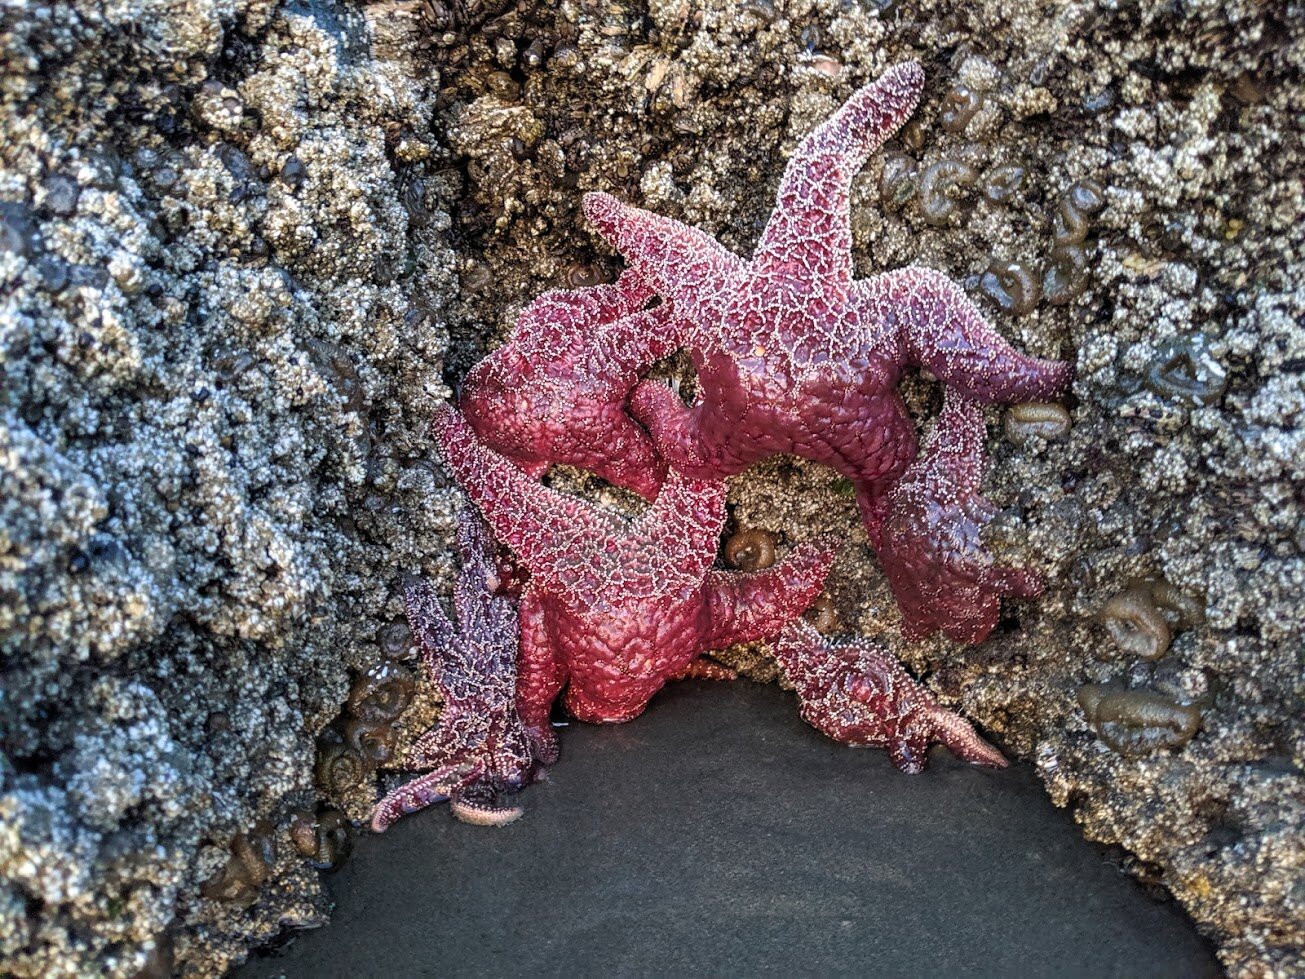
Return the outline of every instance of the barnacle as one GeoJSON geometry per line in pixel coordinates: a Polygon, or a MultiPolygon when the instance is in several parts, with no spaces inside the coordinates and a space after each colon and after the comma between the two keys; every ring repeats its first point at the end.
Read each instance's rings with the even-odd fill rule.
{"type": "Polygon", "coordinates": [[[17,201],[0,201],[0,253],[7,252],[26,257],[35,253],[39,246],[40,240],[39,228],[32,210],[27,204],[17,201]]]}
{"type": "Polygon", "coordinates": [[[342,398],[347,412],[361,412],[366,405],[365,388],[359,374],[345,351],[336,344],[316,339],[308,339],[305,344],[314,365],[321,375],[342,398]]]}
{"type": "Polygon", "coordinates": [[[132,979],[171,979],[176,973],[174,933],[169,929],[153,939],[153,945],[140,969],[136,972],[132,979]]]}

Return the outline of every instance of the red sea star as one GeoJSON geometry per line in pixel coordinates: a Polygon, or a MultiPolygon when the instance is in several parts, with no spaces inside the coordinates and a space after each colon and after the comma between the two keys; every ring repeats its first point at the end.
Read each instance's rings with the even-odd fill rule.
{"type": "Polygon", "coordinates": [[[798,546],[780,566],[749,573],[711,570],[724,519],[725,485],[721,480],[694,480],[672,471],[653,504],[637,520],[629,521],[581,500],[546,488],[481,443],[457,412],[446,407],[437,413],[432,427],[448,464],[467,494],[482,510],[498,538],[511,548],[531,575],[521,595],[521,646],[517,666],[517,710],[543,763],[556,759],[556,741],[548,722],[551,705],[565,686],[564,706],[580,720],[597,723],[623,722],[637,716],[663,684],[686,670],[703,652],[772,635],[808,606],[818,593],[833,557],[833,543],[828,538],[798,546]]]}
{"type": "Polygon", "coordinates": [[[981,542],[981,529],[996,514],[996,507],[979,493],[985,433],[981,407],[972,400],[948,390],[944,406],[923,453],[888,494],[889,513],[878,555],[903,612],[902,631],[907,638],[922,638],[938,628],[954,641],[975,643],[987,636],[997,621],[1002,593],[1031,599],[1042,592],[1041,580],[1028,569],[997,567],[981,542]]]}
{"type": "Polygon", "coordinates": [[[943,707],[886,652],[867,641],[829,642],[803,620],[796,620],[786,628],[774,645],[775,656],[799,695],[801,718],[829,737],[850,745],[887,747],[896,766],[905,773],[916,774],[924,769],[929,742],[941,741],[960,759],[979,765],[1005,768],[1007,763],[999,751],[979,736],[967,721],[943,707]]]}
{"type": "Polygon", "coordinates": [[[515,600],[499,595],[493,544],[482,519],[470,509],[459,517],[458,542],[463,564],[453,595],[460,626],[457,632],[442,610],[431,586],[417,579],[405,587],[405,605],[409,622],[420,649],[427,675],[440,691],[444,704],[436,726],[416,741],[409,755],[409,768],[429,770],[386,795],[373,809],[372,829],[379,833],[403,815],[448,798],[453,814],[463,821],[483,825],[504,825],[522,815],[520,807],[500,805],[499,796],[526,783],[533,764],[529,742],[515,710],[516,658],[518,643],[518,616],[515,600]]]}
{"type": "MultiPolygon", "coordinates": [[[[851,181],[873,151],[911,115],[923,87],[923,69],[912,63],[896,66],[861,91],[799,144],[782,178],[775,209],[750,262],[743,262],[702,231],[594,193],[585,198],[585,214],[685,321],[681,334],[698,372],[699,401],[689,408],[665,385],[640,382],[629,406],[649,430],[658,453],[673,467],[694,478],[724,478],[776,453],[792,453],[830,466],[852,480],[872,547],[880,547],[889,491],[917,454],[916,432],[895,389],[906,366],[925,366],[945,385],[982,400],[1045,400],[1063,389],[1071,373],[1069,364],[1031,358],[1014,350],[989,325],[956,284],[937,271],[911,267],[853,281],[849,200],[851,181]]],[[[894,592],[913,621],[926,613],[909,607],[920,589],[902,589],[900,576],[894,592]]],[[[900,563],[903,574],[935,573],[926,551],[918,561],[900,563]]]]}
{"type": "Polygon", "coordinates": [[[508,340],[471,370],[458,402],[465,416],[485,444],[512,459],[530,475],[539,476],[555,461],[586,469],[652,500],[665,476],[665,466],[644,431],[626,414],[625,404],[641,370],[679,346],[672,333],[675,322],[668,305],[642,310],[652,291],[630,270],[614,284],[546,292],[525,308],[508,340]]]}

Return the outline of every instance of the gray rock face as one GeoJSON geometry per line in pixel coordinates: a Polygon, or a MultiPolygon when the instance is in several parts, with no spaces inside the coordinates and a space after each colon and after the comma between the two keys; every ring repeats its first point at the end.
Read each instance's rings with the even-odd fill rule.
{"type": "MultiPolygon", "coordinates": [[[[1301,151],[1295,128],[1304,108],[1302,22],[1252,2],[1120,9],[1084,4],[745,2],[562,5],[394,0],[356,7],[320,0],[0,6],[0,713],[0,964],[18,975],[215,974],[281,928],[324,919],[314,864],[339,856],[324,800],[358,818],[375,795],[375,769],[394,765],[436,708],[400,662],[409,652],[396,589],[404,569],[447,580],[455,492],[430,457],[424,422],[455,381],[543,287],[611,277],[618,264],[582,226],[580,192],[597,188],[704,227],[740,253],[752,248],[788,148],[857,86],[907,56],[923,61],[930,80],[921,112],[858,185],[853,227],[863,272],[917,262],[941,269],[989,298],[998,329],[1034,354],[1076,358],[1079,374],[1066,411],[1014,411],[993,443],[988,493],[1007,509],[993,546],[1046,572],[1050,587],[976,650],[896,639],[896,613],[848,499],[824,469],[775,460],[734,484],[735,520],[800,539],[819,527],[850,533],[830,588],[845,628],[883,637],[937,692],[1037,765],[1055,801],[1073,806],[1088,835],[1129,848],[1138,873],[1168,887],[1218,942],[1234,975],[1305,972],[1305,611],[1305,380],[1301,151]]],[[[934,414],[935,394],[923,380],[907,393],[918,419],[934,414]]],[[[765,675],[765,656],[734,650],[734,658],[765,675]]]]}
{"type": "Polygon", "coordinates": [[[166,973],[168,961],[210,974],[279,926],[321,920],[318,885],[283,831],[291,807],[313,804],[313,738],[344,701],[350,673],[379,659],[379,632],[398,617],[397,568],[441,557],[449,524],[447,492],[425,460],[424,418],[442,397],[440,308],[456,290],[442,201],[452,189],[427,179],[418,223],[405,207],[405,190],[439,168],[440,145],[429,137],[436,80],[350,45],[367,30],[318,5],[144,4],[113,7],[59,5],[0,13],[4,68],[0,259],[0,640],[4,661],[0,738],[0,971],[31,975],[166,973]],[[274,876],[280,884],[266,914],[243,911],[274,876]]]}

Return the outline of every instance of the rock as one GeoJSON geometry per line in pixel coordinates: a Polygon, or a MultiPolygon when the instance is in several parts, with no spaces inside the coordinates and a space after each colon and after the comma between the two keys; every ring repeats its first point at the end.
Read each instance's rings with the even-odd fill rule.
{"type": "MultiPolygon", "coordinates": [[[[1070,430],[1016,445],[993,437],[986,493],[1006,509],[992,549],[1044,572],[1050,589],[1039,601],[1007,606],[1007,627],[979,648],[903,643],[879,564],[857,537],[831,576],[831,620],[883,641],[935,691],[1038,768],[1055,802],[1073,805],[1088,836],[1127,847],[1215,939],[1233,976],[1305,973],[1305,682],[1298,657],[1304,593],[1305,295],[1301,290],[1299,51],[1305,28],[1263,6],[1011,5],[851,4],[830,0],[658,5],[648,18],[626,4],[589,5],[573,20],[545,3],[388,1],[357,8],[327,0],[131,0],[105,8],[86,0],[1,12],[0,352],[0,972],[129,976],[145,968],[215,976],[287,925],[322,922],[326,908],[314,871],[294,846],[280,844],[248,911],[202,895],[242,833],[315,807],[314,750],[359,676],[401,647],[398,577],[412,569],[447,587],[455,492],[427,456],[430,413],[535,294],[613,261],[578,215],[582,189],[601,189],[710,230],[735,252],[751,251],[788,149],[858,85],[907,57],[930,62],[924,105],[892,149],[891,206],[880,205],[875,161],[859,183],[852,228],[861,273],[919,262],[962,280],[1018,265],[1032,284],[996,325],[1032,354],[1078,358],[1070,430]],[[1087,685],[1153,692],[1202,715],[1192,739],[1131,757],[1104,744],[1075,697],[1087,685]],[[1108,600],[1145,582],[1173,640],[1156,662],[1122,653],[1095,618],[1108,600]]],[[[818,529],[858,534],[855,507],[822,469],[775,459],[732,484],[735,522],[803,539],[818,529]]],[[[438,709],[420,692],[394,728],[402,752],[438,709]]],[[[376,797],[367,779],[335,804],[359,819],[376,797]]],[[[932,414],[924,379],[906,390],[916,418],[932,414]]],[[[740,665],[774,676],[754,643],[740,665]]]]}

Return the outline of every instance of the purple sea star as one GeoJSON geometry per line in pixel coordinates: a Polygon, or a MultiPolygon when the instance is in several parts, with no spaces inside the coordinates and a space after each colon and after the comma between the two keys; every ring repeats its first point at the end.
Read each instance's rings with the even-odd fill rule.
{"type": "Polygon", "coordinates": [[[979,736],[967,721],[938,704],[931,694],[911,677],[894,658],[867,640],[829,642],[807,623],[797,619],[783,631],[774,646],[775,656],[797,692],[802,719],[834,740],[852,745],[887,747],[894,764],[904,773],[917,774],[925,768],[927,746],[935,740],[944,743],[958,758],[975,764],[1001,768],[1008,764],[999,751],[979,736]]]}
{"type": "Polygon", "coordinates": [[[483,443],[515,461],[528,475],[539,476],[553,463],[573,464],[652,500],[665,477],[665,466],[645,432],[627,414],[624,406],[641,370],[679,346],[669,305],[643,309],[652,292],[634,272],[626,271],[615,284],[546,292],[525,308],[508,340],[475,366],[468,375],[458,403],[483,443]]]}
{"type": "Polygon", "coordinates": [[[979,404],[950,390],[924,451],[888,494],[889,512],[878,554],[903,613],[902,632],[908,639],[922,638],[938,628],[953,641],[976,644],[989,634],[998,620],[1001,594],[1010,594],[1027,599],[1042,592],[1041,578],[1027,569],[997,566],[981,541],[981,529],[996,515],[996,507],[978,491],[983,469],[984,422],[979,404]]]}
{"type": "MultiPolygon", "coordinates": [[[[946,386],[982,400],[1045,400],[1063,389],[1070,376],[1070,365],[1025,356],[1003,341],[956,284],[939,272],[913,266],[854,282],[849,209],[850,182],[872,152],[909,117],[919,98],[925,76],[919,66],[910,62],[890,69],[876,82],[859,90],[842,108],[801,142],[782,177],[775,209],[750,262],[743,262],[702,231],[593,192],[584,201],[587,217],[685,321],[681,333],[698,372],[699,401],[689,408],[666,385],[640,382],[629,406],[648,429],[658,452],[673,468],[698,479],[726,477],[776,453],[791,453],[829,465],[852,481],[872,547],[880,548],[891,488],[917,454],[916,432],[895,389],[906,366],[925,366],[946,386]]],[[[900,563],[894,592],[911,622],[922,622],[931,612],[911,606],[925,586],[905,587],[907,574],[929,576],[946,569],[941,548],[931,547],[900,563]]],[[[938,540],[945,543],[955,533],[943,527],[938,540]]]]}
{"type": "Polygon", "coordinates": [[[453,595],[460,628],[456,630],[439,605],[435,592],[426,581],[414,580],[405,587],[405,608],[429,678],[445,702],[436,725],[414,744],[408,758],[409,767],[426,772],[392,791],[374,807],[371,824],[373,831],[381,832],[401,816],[447,799],[454,815],[465,822],[483,825],[505,825],[522,815],[521,807],[500,804],[500,796],[528,782],[533,764],[529,742],[515,708],[518,614],[515,600],[499,595],[493,543],[482,519],[471,509],[459,516],[458,545],[463,564],[453,595]]]}
{"type": "Polygon", "coordinates": [[[818,595],[834,554],[831,539],[801,544],[779,565],[756,573],[713,571],[711,567],[724,520],[724,481],[690,479],[672,470],[657,497],[641,517],[631,521],[541,485],[484,445],[457,412],[447,407],[437,413],[432,427],[448,464],[465,491],[480,508],[499,539],[509,546],[530,574],[520,599],[521,646],[517,664],[517,710],[541,762],[555,760],[558,746],[548,721],[551,705],[565,686],[564,705],[577,719],[595,723],[617,723],[636,717],[665,682],[686,672],[703,652],[775,634],[818,595]]]}

